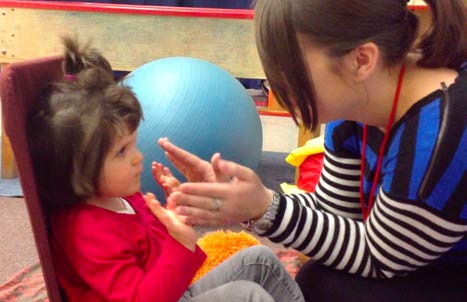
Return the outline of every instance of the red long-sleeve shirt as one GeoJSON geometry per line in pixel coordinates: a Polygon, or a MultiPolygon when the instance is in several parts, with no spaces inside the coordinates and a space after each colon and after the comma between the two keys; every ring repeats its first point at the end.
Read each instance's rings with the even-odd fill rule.
{"type": "Polygon", "coordinates": [[[195,252],[190,251],[170,236],[166,228],[148,209],[140,193],[125,198],[131,205],[137,214],[121,214],[84,203],[53,215],[51,219],[52,231],[52,242],[55,264],[57,269],[59,281],[71,302],[76,301],[177,301],[187,289],[197,270],[202,264],[206,257],[203,251],[197,246],[195,252]]]}

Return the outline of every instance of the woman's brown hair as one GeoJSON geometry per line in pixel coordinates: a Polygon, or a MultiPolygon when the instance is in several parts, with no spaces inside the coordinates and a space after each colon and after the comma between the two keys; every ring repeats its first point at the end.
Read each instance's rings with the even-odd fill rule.
{"type": "Polygon", "coordinates": [[[75,39],[64,38],[63,42],[65,46],[64,71],[68,76],[63,81],[53,84],[41,100],[38,107],[31,114],[28,124],[28,138],[36,179],[38,183],[39,195],[50,211],[74,204],[94,195],[98,177],[106,156],[110,149],[115,138],[136,130],[142,117],[142,112],[140,104],[130,89],[115,82],[109,62],[96,50],[88,46],[81,48],[75,39]]]}
{"type": "MultiPolygon", "coordinates": [[[[384,64],[389,67],[401,62],[414,47],[419,25],[418,17],[408,9],[406,0],[285,0],[256,0],[255,12],[256,40],[261,61],[272,90],[279,103],[289,111],[297,123],[295,107],[298,107],[305,128],[316,128],[318,118],[313,86],[311,76],[304,61],[302,50],[297,35],[303,36],[308,42],[326,49],[331,56],[341,57],[363,43],[371,41],[378,45],[383,55],[384,64]]],[[[419,66],[457,68],[466,58],[465,8],[461,0],[426,0],[433,13],[433,22],[431,28],[415,47],[420,50],[422,57],[418,62],[419,66]]]]}

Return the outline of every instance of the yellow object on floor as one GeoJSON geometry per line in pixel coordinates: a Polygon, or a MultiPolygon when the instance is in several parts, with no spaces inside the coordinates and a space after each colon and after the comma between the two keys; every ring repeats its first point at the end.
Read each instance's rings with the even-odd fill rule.
{"type": "Polygon", "coordinates": [[[283,192],[283,193],[287,194],[291,194],[304,193],[305,191],[300,189],[295,185],[290,184],[283,182],[285,183],[281,183],[280,186],[283,192]]]}
{"type": "Polygon", "coordinates": [[[207,258],[196,274],[191,283],[193,283],[203,276],[209,271],[234,254],[247,247],[260,244],[260,242],[252,235],[243,231],[238,232],[218,230],[218,231],[208,233],[198,240],[199,247],[207,254],[207,258]]]}
{"type": "Polygon", "coordinates": [[[314,138],[307,141],[304,146],[295,149],[287,156],[285,160],[290,164],[296,167],[300,166],[307,157],[311,155],[324,152],[324,136],[321,136],[314,138]]]}

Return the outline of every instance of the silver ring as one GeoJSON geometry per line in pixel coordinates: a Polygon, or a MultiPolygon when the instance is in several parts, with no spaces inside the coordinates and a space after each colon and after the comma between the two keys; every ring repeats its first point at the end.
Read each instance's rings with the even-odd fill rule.
{"type": "Polygon", "coordinates": [[[214,209],[211,210],[213,211],[219,211],[222,206],[222,200],[218,198],[213,198],[212,200],[214,204],[214,209]]]}

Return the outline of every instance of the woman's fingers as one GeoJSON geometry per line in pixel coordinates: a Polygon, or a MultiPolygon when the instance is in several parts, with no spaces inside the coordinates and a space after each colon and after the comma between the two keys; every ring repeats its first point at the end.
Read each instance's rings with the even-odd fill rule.
{"type": "Polygon", "coordinates": [[[176,168],[179,171],[190,181],[196,182],[201,181],[206,181],[210,182],[216,180],[214,171],[210,163],[189,152],[178,147],[171,143],[167,138],[163,138],[158,141],[161,147],[165,151],[165,155],[169,160],[176,168]]]}
{"type": "Polygon", "coordinates": [[[176,227],[175,225],[179,224],[177,221],[186,225],[213,226],[223,224],[227,223],[213,211],[205,210],[200,209],[192,207],[178,207],[176,210],[177,216],[171,211],[165,210],[155,198],[153,194],[149,193],[143,196],[146,203],[153,214],[173,233],[176,227]]]}
{"type": "Polygon", "coordinates": [[[211,226],[228,225],[232,224],[232,222],[222,214],[216,211],[205,210],[200,208],[185,206],[176,208],[176,212],[179,217],[183,217],[183,221],[187,224],[191,225],[204,226],[211,226]]]}
{"type": "Polygon", "coordinates": [[[221,156],[220,153],[216,153],[212,156],[211,160],[211,164],[215,174],[216,181],[219,182],[228,182],[230,181],[230,177],[222,174],[222,172],[220,169],[219,164],[221,160],[221,156]]]}
{"type": "Polygon", "coordinates": [[[215,226],[229,224],[233,223],[234,221],[228,212],[230,211],[226,206],[228,205],[220,198],[213,198],[206,196],[185,194],[177,191],[170,195],[168,199],[168,203],[178,215],[184,217],[184,222],[191,225],[210,226],[215,226]]]}
{"type": "Polygon", "coordinates": [[[245,181],[251,180],[256,177],[257,177],[253,170],[247,167],[241,165],[234,162],[221,159],[219,159],[218,166],[220,173],[231,178],[237,178],[241,180],[247,180],[245,181]]]}
{"type": "Polygon", "coordinates": [[[213,166],[217,165],[222,177],[229,177],[229,182],[201,183],[187,183],[180,185],[177,191],[170,196],[175,204],[177,213],[187,216],[191,219],[189,223],[208,225],[214,225],[220,221],[225,223],[227,218],[233,222],[239,222],[263,215],[267,208],[273,194],[262,183],[258,176],[251,169],[232,162],[214,158],[213,162],[213,166]],[[202,211],[207,211],[215,209],[215,200],[220,200],[222,205],[221,209],[213,216],[202,211]],[[207,222],[203,221],[213,217],[217,219],[212,222],[207,222]]]}
{"type": "Polygon", "coordinates": [[[220,209],[218,202],[214,201],[217,197],[212,198],[206,195],[188,195],[177,191],[170,195],[168,199],[168,203],[172,209],[182,205],[190,207],[194,207],[210,211],[219,211],[220,209]]]}
{"type": "Polygon", "coordinates": [[[162,138],[158,140],[159,145],[173,158],[179,163],[183,163],[187,166],[194,166],[198,164],[202,160],[198,157],[191,153],[183,149],[178,147],[173,144],[166,138],[162,138]]]}
{"type": "Polygon", "coordinates": [[[165,152],[165,155],[174,166],[177,170],[185,176],[187,171],[185,164],[184,164],[179,160],[170,154],[171,153],[165,152]]]}

